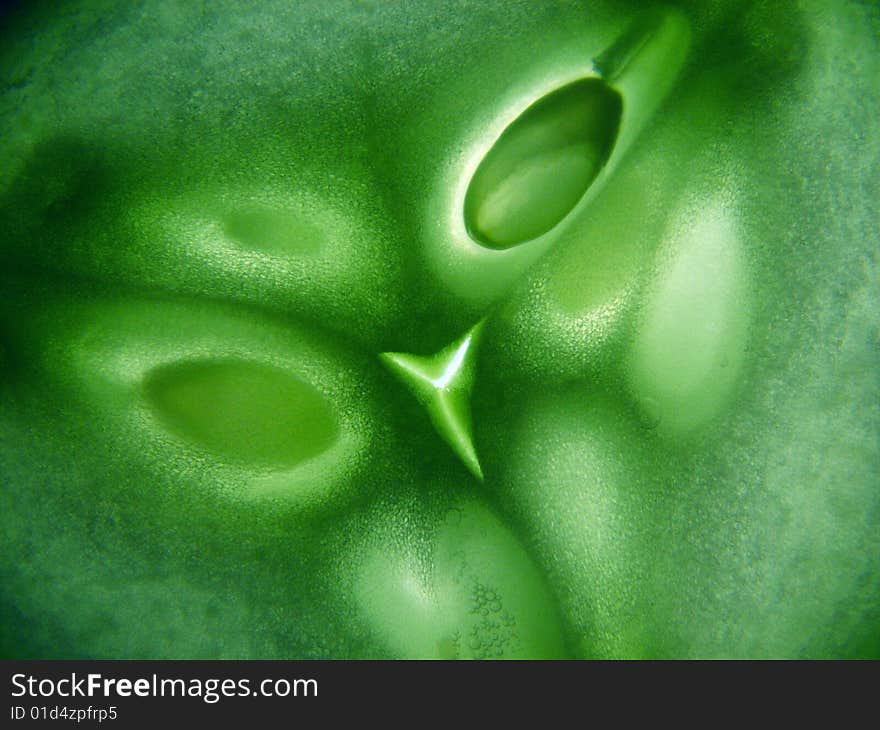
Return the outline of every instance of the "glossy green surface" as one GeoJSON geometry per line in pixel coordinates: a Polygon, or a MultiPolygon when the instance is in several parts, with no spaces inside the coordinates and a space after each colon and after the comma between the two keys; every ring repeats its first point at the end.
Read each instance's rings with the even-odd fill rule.
{"type": "Polygon", "coordinates": [[[33,4],[5,21],[0,52],[0,501],[0,653],[14,657],[187,658],[880,657],[880,357],[878,267],[880,16],[871,4],[852,2],[579,2],[263,3],[82,0],[33,4]]]}

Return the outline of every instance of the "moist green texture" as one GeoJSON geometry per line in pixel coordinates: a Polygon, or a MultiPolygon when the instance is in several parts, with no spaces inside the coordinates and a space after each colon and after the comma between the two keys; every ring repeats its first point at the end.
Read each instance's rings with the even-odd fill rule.
{"type": "Polygon", "coordinates": [[[880,17],[873,5],[854,2],[484,2],[359,3],[115,2],[30,3],[0,25],[0,550],[0,654],[20,658],[880,658],[880,292],[877,263],[880,189],[880,17]]]}

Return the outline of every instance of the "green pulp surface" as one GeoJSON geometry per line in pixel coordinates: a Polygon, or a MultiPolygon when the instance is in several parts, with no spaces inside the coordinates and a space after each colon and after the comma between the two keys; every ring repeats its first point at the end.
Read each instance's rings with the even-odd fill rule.
{"type": "Polygon", "coordinates": [[[26,3],[0,18],[0,653],[17,658],[880,658],[880,266],[880,13],[873,3],[846,1],[671,0],[663,5],[625,0],[424,2],[74,0],[26,3]]]}

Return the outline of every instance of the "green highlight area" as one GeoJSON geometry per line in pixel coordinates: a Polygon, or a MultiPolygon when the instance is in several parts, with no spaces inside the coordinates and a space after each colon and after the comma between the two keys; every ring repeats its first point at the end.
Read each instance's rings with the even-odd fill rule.
{"type": "Polygon", "coordinates": [[[621,96],[596,77],[574,82],[545,96],[531,106],[505,130],[480,164],[469,186],[465,200],[465,219],[468,230],[475,239],[489,248],[506,249],[536,238],[554,228],[577,204],[607,161],[617,136],[623,105],[621,96]]]}
{"type": "Polygon", "coordinates": [[[216,361],[185,361],[159,367],[148,374],[143,387],[147,397],[160,416],[171,428],[182,436],[224,457],[254,465],[291,467],[325,451],[336,440],[338,428],[331,406],[316,389],[279,369],[254,362],[216,361]]]}

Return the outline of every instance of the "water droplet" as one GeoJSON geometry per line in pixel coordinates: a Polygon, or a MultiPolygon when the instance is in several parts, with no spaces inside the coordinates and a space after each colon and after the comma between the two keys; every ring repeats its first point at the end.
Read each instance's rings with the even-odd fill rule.
{"type": "Polygon", "coordinates": [[[232,460],[256,465],[289,467],[325,451],[337,437],[337,424],[330,405],[316,389],[281,369],[253,362],[252,361],[185,361],[159,367],[148,374],[143,385],[147,398],[170,428],[197,444],[232,460]]]}
{"type": "Polygon", "coordinates": [[[622,109],[622,97],[600,79],[588,78],[571,83],[539,99],[507,127],[479,165],[466,193],[464,209],[465,222],[472,237],[489,248],[506,249],[535,238],[552,229],[575,207],[608,159],[618,132],[622,109]]]}

